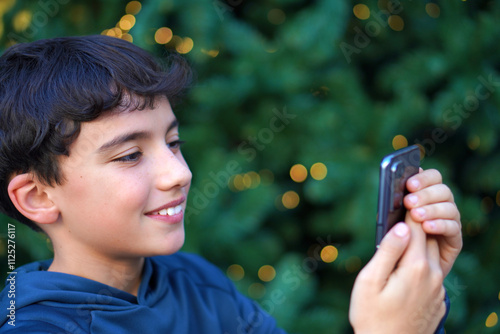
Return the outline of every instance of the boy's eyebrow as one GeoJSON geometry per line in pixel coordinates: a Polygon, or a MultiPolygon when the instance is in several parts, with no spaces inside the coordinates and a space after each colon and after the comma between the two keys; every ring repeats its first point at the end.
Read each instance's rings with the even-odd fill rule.
{"type": "MultiPolygon", "coordinates": [[[[135,132],[126,133],[116,137],[109,141],[104,144],[97,149],[97,154],[101,154],[127,142],[140,139],[146,139],[151,137],[153,135],[149,132],[145,131],[133,131],[135,132]]],[[[178,127],[179,123],[177,119],[174,119],[169,126],[167,130],[167,133],[174,128],[178,127]]]]}

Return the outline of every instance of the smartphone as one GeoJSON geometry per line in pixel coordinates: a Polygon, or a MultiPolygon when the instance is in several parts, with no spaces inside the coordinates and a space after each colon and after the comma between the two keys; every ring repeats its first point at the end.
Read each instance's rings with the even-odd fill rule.
{"type": "Polygon", "coordinates": [[[395,224],[405,219],[406,209],[403,203],[404,196],[408,193],[406,187],[406,183],[409,178],[419,172],[420,160],[420,148],[416,144],[408,147],[398,150],[384,157],[381,162],[380,169],[378,204],[376,231],[376,246],[378,246],[385,235],[395,224]]]}

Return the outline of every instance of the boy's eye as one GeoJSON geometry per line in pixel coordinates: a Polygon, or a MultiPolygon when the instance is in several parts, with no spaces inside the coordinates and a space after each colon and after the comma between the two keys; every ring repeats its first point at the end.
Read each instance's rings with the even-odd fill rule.
{"type": "Polygon", "coordinates": [[[179,149],[181,145],[185,143],[185,141],[179,140],[175,140],[173,141],[167,144],[167,145],[170,149],[175,150],[179,149]]]}
{"type": "Polygon", "coordinates": [[[136,162],[141,158],[142,154],[142,152],[139,151],[132,153],[115,159],[112,161],[117,162],[136,162]]]}

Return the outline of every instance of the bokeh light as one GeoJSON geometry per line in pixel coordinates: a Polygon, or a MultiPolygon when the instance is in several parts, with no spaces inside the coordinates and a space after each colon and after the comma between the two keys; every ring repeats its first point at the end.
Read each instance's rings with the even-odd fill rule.
{"type": "Polygon", "coordinates": [[[310,171],[311,177],[316,180],[322,180],[326,177],[327,173],[327,169],[326,165],[320,162],[319,162],[312,165],[310,171]]]}
{"type": "Polygon", "coordinates": [[[136,15],[139,13],[142,8],[142,6],[140,2],[138,1],[130,1],[126,6],[125,11],[127,14],[136,15]]]}
{"type": "Polygon", "coordinates": [[[293,209],[297,207],[300,201],[300,197],[299,196],[295,191],[288,191],[282,195],[282,203],[285,208],[289,209],[293,209]]]}
{"type": "Polygon", "coordinates": [[[32,18],[32,14],[30,11],[26,10],[21,10],[14,16],[12,24],[15,31],[19,32],[23,31],[27,29],[31,23],[32,18]]]}
{"type": "Polygon", "coordinates": [[[130,14],[125,14],[120,20],[118,24],[118,25],[121,30],[126,31],[130,30],[135,25],[136,21],[135,16],[134,16],[130,14]]]}
{"type": "Polygon", "coordinates": [[[365,20],[369,18],[370,16],[370,9],[364,4],[358,4],[353,7],[353,13],[358,19],[365,20]]]}
{"type": "Polygon", "coordinates": [[[356,256],[352,256],[346,260],[345,265],[346,271],[350,273],[354,273],[360,270],[362,265],[362,262],[360,258],[356,256]]]}
{"type": "Polygon", "coordinates": [[[259,299],[263,297],[265,294],[266,290],[265,286],[261,283],[254,283],[250,285],[248,289],[248,294],[251,298],[255,299],[259,299]]]}
{"type": "Polygon", "coordinates": [[[276,9],[271,9],[268,13],[267,17],[269,22],[275,25],[279,25],[285,22],[286,18],[286,15],[283,10],[275,8],[276,9]]]}
{"type": "Polygon", "coordinates": [[[323,262],[328,263],[334,262],[337,259],[338,255],[338,251],[336,247],[332,245],[328,245],[323,248],[320,253],[320,256],[323,262]]]}
{"type": "Polygon", "coordinates": [[[167,27],[162,27],[158,29],[157,29],[154,36],[155,42],[159,44],[166,44],[171,41],[172,37],[173,37],[173,33],[171,29],[167,27]]]}
{"type": "Polygon", "coordinates": [[[401,16],[397,15],[390,15],[388,19],[388,23],[392,30],[393,29],[395,31],[402,31],[404,28],[404,21],[401,16]]]}
{"type": "Polygon", "coordinates": [[[408,141],[406,137],[402,135],[397,135],[393,138],[392,142],[392,145],[395,150],[396,150],[407,147],[408,145],[408,141]]]}
{"type": "Polygon", "coordinates": [[[301,164],[296,164],[290,168],[290,176],[292,180],[298,183],[305,181],[305,178],[306,180],[308,174],[307,170],[305,166],[301,164]]]}
{"type": "Polygon", "coordinates": [[[234,281],[238,281],[244,278],[245,273],[244,269],[241,265],[235,264],[231,264],[227,269],[227,271],[226,271],[229,278],[234,281]]]}
{"type": "Polygon", "coordinates": [[[425,7],[426,12],[430,17],[434,18],[438,18],[440,15],[440,8],[437,4],[433,3],[427,3],[425,7]]]}
{"type": "Polygon", "coordinates": [[[259,279],[265,282],[269,282],[273,280],[275,278],[276,274],[275,268],[270,265],[264,265],[258,269],[258,275],[259,279]]]}
{"type": "Polygon", "coordinates": [[[176,46],[175,48],[178,53],[182,54],[186,54],[190,52],[193,48],[194,44],[193,40],[189,37],[185,37],[187,38],[180,39],[180,43],[176,44],[176,46]]]}
{"type": "Polygon", "coordinates": [[[496,326],[498,323],[498,316],[496,312],[492,312],[487,318],[485,324],[486,327],[490,328],[496,326]]]}

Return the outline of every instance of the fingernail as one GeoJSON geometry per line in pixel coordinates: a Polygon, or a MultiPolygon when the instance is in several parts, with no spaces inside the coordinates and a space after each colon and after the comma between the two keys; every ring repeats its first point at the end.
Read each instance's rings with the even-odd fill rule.
{"type": "Polygon", "coordinates": [[[409,230],[408,226],[404,223],[398,223],[394,228],[394,232],[397,236],[401,237],[405,237],[408,234],[409,230]]]}
{"type": "Polygon", "coordinates": [[[415,187],[417,190],[420,186],[420,182],[419,181],[414,179],[415,180],[412,180],[410,181],[413,187],[415,187]]]}
{"type": "Polygon", "coordinates": [[[418,200],[418,197],[415,195],[408,195],[408,200],[413,204],[417,204],[418,200]]]}
{"type": "Polygon", "coordinates": [[[435,230],[436,229],[436,225],[435,222],[431,221],[430,221],[426,223],[427,227],[432,230],[435,230]]]}
{"type": "Polygon", "coordinates": [[[420,217],[424,217],[426,212],[425,209],[421,208],[417,208],[416,211],[416,212],[420,217]]]}

